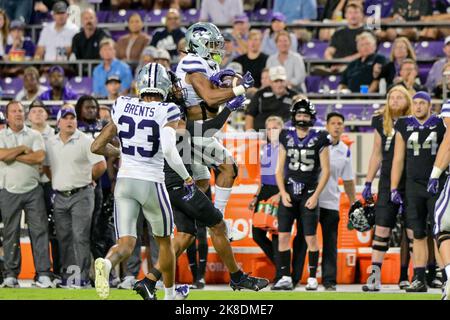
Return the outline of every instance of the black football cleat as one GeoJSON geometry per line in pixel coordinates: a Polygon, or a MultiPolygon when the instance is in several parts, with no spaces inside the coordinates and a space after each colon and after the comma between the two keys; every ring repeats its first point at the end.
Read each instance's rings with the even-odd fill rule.
{"type": "Polygon", "coordinates": [[[415,279],[408,288],[405,289],[405,291],[410,293],[419,292],[427,292],[428,289],[426,283],[418,279],[415,279]]]}
{"type": "Polygon", "coordinates": [[[234,282],[231,278],[230,282],[230,286],[233,290],[237,290],[246,289],[254,291],[258,291],[264,288],[269,284],[269,280],[264,278],[252,277],[248,275],[250,274],[243,273],[239,282],[234,282]]]}
{"type": "Polygon", "coordinates": [[[138,281],[134,284],[133,289],[138,294],[145,300],[157,300],[156,293],[156,287],[155,289],[156,282],[152,281],[147,278],[138,281]]]}

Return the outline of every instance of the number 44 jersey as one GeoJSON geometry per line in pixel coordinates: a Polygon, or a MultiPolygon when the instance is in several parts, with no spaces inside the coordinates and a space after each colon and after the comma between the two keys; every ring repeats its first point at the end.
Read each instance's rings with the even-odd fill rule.
{"type": "Polygon", "coordinates": [[[298,137],[296,129],[292,127],[287,129],[283,129],[280,134],[279,140],[281,145],[285,148],[286,152],[285,172],[284,176],[286,181],[290,178],[297,182],[303,183],[308,187],[315,187],[318,181],[321,169],[320,164],[320,153],[322,149],[330,145],[332,141],[330,136],[327,131],[310,129],[308,134],[302,140],[298,137]]]}
{"type": "Polygon", "coordinates": [[[180,120],[180,111],[178,106],[172,103],[154,102],[146,102],[136,98],[121,96],[116,101],[112,109],[112,119],[117,128],[117,133],[120,140],[121,148],[121,165],[118,174],[118,178],[131,178],[156,182],[160,183],[164,183],[164,158],[160,142],[160,131],[168,122],[180,120]]]}
{"type": "Polygon", "coordinates": [[[442,118],[432,114],[429,119],[422,124],[413,116],[402,117],[396,122],[395,127],[398,133],[400,133],[406,145],[406,180],[421,181],[426,184],[431,173],[438,149],[443,139],[446,130],[442,118]]]}

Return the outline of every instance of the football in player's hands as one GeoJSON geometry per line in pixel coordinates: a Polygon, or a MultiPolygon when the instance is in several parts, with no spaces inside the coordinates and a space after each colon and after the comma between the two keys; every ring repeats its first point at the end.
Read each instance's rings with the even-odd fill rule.
{"type": "Polygon", "coordinates": [[[233,88],[238,86],[242,84],[243,82],[243,76],[237,73],[235,75],[231,76],[232,75],[227,75],[223,77],[220,86],[222,88],[233,88]]]}

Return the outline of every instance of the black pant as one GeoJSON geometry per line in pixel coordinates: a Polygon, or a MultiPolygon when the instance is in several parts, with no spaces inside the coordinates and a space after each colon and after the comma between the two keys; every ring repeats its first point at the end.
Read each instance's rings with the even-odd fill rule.
{"type": "Polygon", "coordinates": [[[323,245],[322,260],[322,283],[325,285],[336,285],[337,263],[337,241],[339,218],[339,213],[337,210],[333,210],[322,208],[320,208],[320,222],[322,230],[323,245]]]}

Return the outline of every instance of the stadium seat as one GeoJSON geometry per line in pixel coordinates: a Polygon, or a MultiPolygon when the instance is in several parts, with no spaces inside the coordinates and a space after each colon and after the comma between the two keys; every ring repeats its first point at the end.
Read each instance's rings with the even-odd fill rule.
{"type": "Polygon", "coordinates": [[[323,59],[325,50],[329,46],[329,42],[314,41],[310,41],[303,45],[300,51],[302,55],[304,58],[308,58],[323,59]]]}
{"type": "Polygon", "coordinates": [[[418,65],[419,69],[419,77],[422,84],[425,84],[430,70],[431,70],[432,64],[426,64],[422,63],[418,65]]]}
{"type": "Polygon", "coordinates": [[[199,21],[200,11],[196,9],[192,8],[194,9],[184,10],[182,13],[182,22],[184,23],[191,24],[196,22],[199,21]]]}
{"type": "Polygon", "coordinates": [[[166,15],[168,10],[151,10],[149,11],[148,11],[144,19],[145,22],[160,23],[162,23],[163,19],[166,15]]]}
{"type": "Polygon", "coordinates": [[[316,93],[319,91],[320,86],[321,76],[308,75],[310,76],[306,76],[305,83],[307,90],[307,92],[311,92],[316,93]]]}
{"type": "Polygon", "coordinates": [[[17,78],[6,77],[1,79],[0,80],[0,86],[2,89],[2,96],[5,97],[14,98],[17,93],[23,88],[23,82],[22,78],[16,77],[17,78]]]}
{"type": "Polygon", "coordinates": [[[272,10],[263,8],[253,12],[251,16],[249,17],[251,21],[258,22],[270,22],[272,15],[272,10]]]}
{"type": "Polygon", "coordinates": [[[81,96],[82,95],[90,95],[92,91],[92,86],[93,86],[92,82],[92,78],[86,77],[75,77],[71,79],[68,82],[67,86],[74,91],[77,95],[81,96]]]}
{"type": "Polygon", "coordinates": [[[382,43],[378,46],[378,51],[377,49],[378,54],[380,54],[388,58],[390,57],[390,55],[392,44],[392,43],[387,41],[382,43]]]}
{"type": "Polygon", "coordinates": [[[111,11],[108,16],[108,22],[113,23],[126,23],[131,15],[135,13],[139,13],[142,19],[144,20],[145,16],[145,11],[143,10],[127,10],[121,9],[123,10],[115,11],[111,11]]]}
{"type": "Polygon", "coordinates": [[[109,18],[110,11],[107,11],[101,10],[97,12],[96,13],[97,19],[99,23],[104,23],[108,22],[108,18],[109,18]]]}
{"type": "Polygon", "coordinates": [[[322,90],[325,92],[329,91],[330,90],[335,90],[338,88],[341,78],[340,76],[332,75],[330,76],[322,77],[319,84],[319,91],[322,90]]]}
{"type": "Polygon", "coordinates": [[[444,55],[443,48],[444,46],[442,41],[421,41],[416,43],[415,44],[414,46],[417,57],[418,60],[423,59],[436,59],[437,57],[441,57],[444,55]]]}

